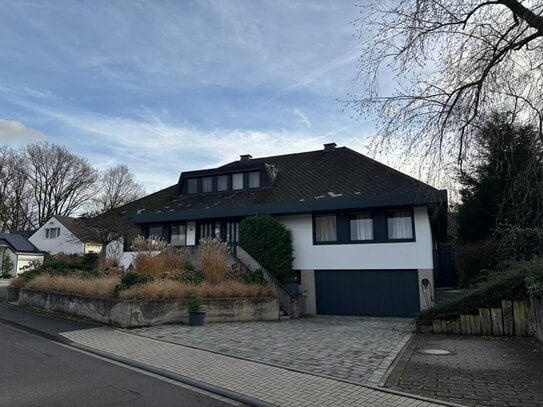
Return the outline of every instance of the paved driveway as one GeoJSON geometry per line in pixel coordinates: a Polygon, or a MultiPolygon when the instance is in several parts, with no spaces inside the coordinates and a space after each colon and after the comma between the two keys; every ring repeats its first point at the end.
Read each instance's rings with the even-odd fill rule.
{"type": "Polygon", "coordinates": [[[398,353],[412,336],[412,320],[391,318],[384,319],[351,317],[314,317],[305,319],[270,322],[216,323],[202,327],[192,327],[184,325],[167,325],[135,329],[130,331],[132,333],[193,347],[297,370],[335,377],[359,383],[378,384],[387,369],[398,353]]]}

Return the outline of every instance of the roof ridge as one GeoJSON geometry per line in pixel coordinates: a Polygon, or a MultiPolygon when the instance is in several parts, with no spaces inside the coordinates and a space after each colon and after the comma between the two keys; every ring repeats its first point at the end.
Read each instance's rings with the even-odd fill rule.
{"type": "MultiPolygon", "coordinates": [[[[322,153],[326,152],[327,153],[342,149],[348,149],[345,145],[340,147],[335,147],[333,150],[329,151],[323,149],[307,151],[292,153],[272,155],[273,156],[255,157],[251,158],[250,160],[244,163],[244,164],[252,162],[259,160],[270,159],[275,159],[279,157],[286,157],[298,155],[304,155],[316,153],[322,153]]],[[[221,166],[214,168],[222,168],[234,164],[238,164],[241,162],[238,160],[236,161],[232,161],[221,166]]]]}

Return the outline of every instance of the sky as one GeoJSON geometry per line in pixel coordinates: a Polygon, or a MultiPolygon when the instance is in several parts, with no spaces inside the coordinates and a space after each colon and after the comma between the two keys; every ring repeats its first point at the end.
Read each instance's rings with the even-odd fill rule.
{"type": "Polygon", "coordinates": [[[16,148],[29,142],[46,141],[64,145],[102,170],[124,162],[149,193],[174,184],[182,171],[209,168],[238,159],[240,154],[250,154],[254,157],[320,149],[323,143],[334,142],[367,154],[367,145],[376,131],[373,123],[358,117],[343,101],[362,87],[355,81],[362,42],[352,23],[359,15],[359,8],[350,0],[266,1],[150,1],[0,0],[0,143],[16,148]]]}

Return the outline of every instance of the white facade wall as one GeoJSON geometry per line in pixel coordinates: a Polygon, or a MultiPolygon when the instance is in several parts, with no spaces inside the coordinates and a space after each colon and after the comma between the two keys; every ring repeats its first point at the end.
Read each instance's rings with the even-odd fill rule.
{"type": "Polygon", "coordinates": [[[194,221],[191,221],[187,222],[187,229],[186,234],[187,232],[186,241],[186,245],[188,246],[192,246],[196,245],[196,222],[194,221]]]}
{"type": "Polygon", "coordinates": [[[432,236],[429,218],[425,207],[414,208],[415,237],[417,241],[411,242],[384,243],[332,244],[313,245],[312,214],[280,217],[276,218],[293,232],[294,260],[293,268],[298,270],[337,269],[433,269],[433,253],[432,236]]]}
{"type": "Polygon", "coordinates": [[[335,244],[313,245],[313,222],[311,214],[280,217],[276,218],[292,232],[293,239],[294,257],[293,268],[301,271],[301,292],[306,298],[306,311],[310,314],[316,314],[316,303],[315,270],[365,270],[410,269],[417,270],[419,283],[419,300],[421,310],[433,305],[434,290],[433,267],[433,241],[429,217],[426,207],[418,207],[414,210],[415,242],[381,243],[335,244]],[[423,278],[430,281],[429,291],[424,292],[422,288],[423,278]]]}
{"type": "Polygon", "coordinates": [[[28,240],[35,245],[40,250],[45,251],[51,254],[63,253],[70,254],[81,254],[85,253],[85,245],[66,228],[63,224],[53,217],[45,224],[40,227],[28,240]],[[60,236],[53,239],[46,239],[46,228],[60,228],[60,236]]]}

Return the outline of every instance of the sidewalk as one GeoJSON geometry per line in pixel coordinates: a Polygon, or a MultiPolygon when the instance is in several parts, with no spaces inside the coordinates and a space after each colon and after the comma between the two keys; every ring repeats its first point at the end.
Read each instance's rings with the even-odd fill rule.
{"type": "MultiPolygon", "coordinates": [[[[225,390],[229,393],[243,396],[245,402],[254,405],[305,406],[424,406],[453,405],[399,392],[351,383],[344,381],[303,373],[250,361],[131,334],[125,331],[106,327],[94,327],[77,324],[70,326],[71,322],[60,323],[53,318],[55,328],[47,331],[47,335],[57,335],[60,340],[71,343],[76,347],[156,372],[166,372],[189,384],[206,386],[225,390]]],[[[0,319],[27,326],[33,330],[43,329],[47,324],[48,317],[21,311],[10,306],[0,305],[0,319]]]]}

